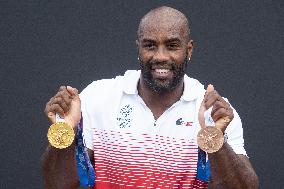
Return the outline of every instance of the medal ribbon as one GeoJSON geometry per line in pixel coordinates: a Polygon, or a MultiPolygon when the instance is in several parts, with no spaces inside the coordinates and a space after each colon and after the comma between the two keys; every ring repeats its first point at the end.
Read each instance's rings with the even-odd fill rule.
{"type": "Polygon", "coordinates": [[[211,170],[209,161],[205,160],[207,159],[206,156],[206,152],[205,152],[199,148],[198,149],[198,155],[197,172],[197,179],[205,182],[209,182],[209,178],[211,175],[211,170]]]}
{"type": "Polygon", "coordinates": [[[88,187],[93,186],[94,186],[95,182],[95,175],[94,168],[91,163],[88,155],[87,150],[85,147],[82,133],[83,131],[83,118],[81,118],[79,125],[78,123],[76,138],[76,153],[77,167],[80,184],[82,186],[88,187]]]}

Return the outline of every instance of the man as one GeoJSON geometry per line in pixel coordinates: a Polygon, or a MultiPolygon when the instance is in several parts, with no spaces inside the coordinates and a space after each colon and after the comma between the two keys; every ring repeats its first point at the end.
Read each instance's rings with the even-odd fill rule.
{"type": "MultiPolygon", "coordinates": [[[[137,34],[137,41],[138,59],[142,71],[127,71],[124,76],[119,76],[114,79],[96,81],[91,84],[81,93],[79,98],[77,90],[69,86],[61,86],[57,94],[46,104],[45,112],[51,122],[55,123],[55,113],[59,114],[70,125],[76,130],[79,122],[83,120],[83,135],[90,159],[95,169],[96,179],[95,187],[99,189],[120,188],[207,188],[209,175],[212,188],[258,188],[258,179],[250,163],[243,146],[242,126],[239,116],[226,100],[222,98],[212,86],[205,92],[204,87],[196,80],[185,75],[185,68],[192,55],[193,43],[190,37],[189,23],[183,13],[169,7],[159,7],[146,14],[140,22],[137,34]],[[206,116],[207,124],[216,122],[223,118],[230,119],[220,128],[223,134],[227,133],[228,139],[217,152],[207,154],[198,148],[196,136],[201,127],[197,116],[201,114],[206,116]],[[206,163],[208,157],[210,164],[206,163]]],[[[76,146],[74,142],[70,147],[61,150],[48,146],[43,157],[43,169],[46,188],[78,188],[79,180],[75,156],[76,146]]]]}

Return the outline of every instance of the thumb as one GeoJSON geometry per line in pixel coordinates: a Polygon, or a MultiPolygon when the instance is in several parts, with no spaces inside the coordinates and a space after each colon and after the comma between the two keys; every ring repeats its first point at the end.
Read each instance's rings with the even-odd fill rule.
{"type": "Polygon", "coordinates": [[[205,105],[205,103],[208,99],[208,94],[213,91],[214,91],[214,86],[211,84],[210,83],[207,87],[204,97],[203,101],[202,101],[201,105],[204,106],[206,112],[207,109],[205,105]]]}
{"type": "Polygon", "coordinates": [[[48,118],[53,125],[56,121],[56,116],[54,112],[48,112],[48,115],[47,113],[48,118]]]}
{"type": "Polygon", "coordinates": [[[211,84],[210,83],[207,87],[206,94],[208,94],[210,92],[214,91],[214,86],[211,84]]]}
{"type": "Polygon", "coordinates": [[[77,89],[70,86],[65,87],[71,96],[72,97],[70,111],[69,109],[68,115],[69,116],[65,117],[66,122],[68,122],[74,129],[77,126],[80,120],[81,116],[81,102],[78,94],[78,90],[77,89]]]}
{"type": "Polygon", "coordinates": [[[205,105],[205,100],[206,102],[208,93],[214,91],[214,86],[211,84],[210,83],[207,87],[207,89],[205,93],[204,98],[199,109],[198,115],[198,119],[201,126],[203,129],[205,126],[205,121],[204,114],[207,109],[205,105]]]}
{"type": "Polygon", "coordinates": [[[75,108],[80,110],[80,99],[78,94],[78,90],[75,88],[70,87],[72,86],[67,86],[67,91],[71,94],[72,98],[72,106],[75,107],[75,108]]]}

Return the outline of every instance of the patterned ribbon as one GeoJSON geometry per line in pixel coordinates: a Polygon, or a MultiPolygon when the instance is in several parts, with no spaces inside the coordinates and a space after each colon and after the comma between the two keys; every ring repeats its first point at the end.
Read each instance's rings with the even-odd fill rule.
{"type": "Polygon", "coordinates": [[[78,124],[76,140],[76,153],[77,167],[80,184],[82,186],[89,187],[94,186],[95,182],[95,174],[94,169],[90,161],[90,159],[88,155],[87,150],[85,147],[82,133],[83,131],[83,117],[80,121],[80,123],[78,124]]]}
{"type": "Polygon", "coordinates": [[[200,181],[208,182],[209,180],[209,178],[211,174],[210,166],[209,161],[206,161],[206,153],[202,150],[199,148],[198,149],[198,155],[197,172],[197,179],[202,180],[200,181]]]}

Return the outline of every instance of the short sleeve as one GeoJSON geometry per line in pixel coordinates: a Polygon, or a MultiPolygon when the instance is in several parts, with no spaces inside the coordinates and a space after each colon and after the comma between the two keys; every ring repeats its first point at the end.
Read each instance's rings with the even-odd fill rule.
{"type": "Polygon", "coordinates": [[[91,121],[90,116],[88,112],[86,104],[87,104],[86,99],[87,101],[87,96],[86,91],[82,91],[82,93],[80,95],[81,104],[81,108],[83,123],[83,138],[85,147],[87,147],[89,149],[93,150],[93,135],[91,127],[91,121]]]}

